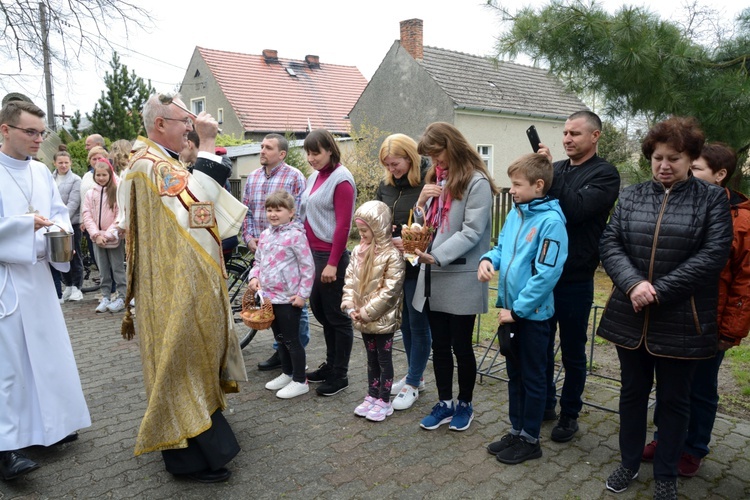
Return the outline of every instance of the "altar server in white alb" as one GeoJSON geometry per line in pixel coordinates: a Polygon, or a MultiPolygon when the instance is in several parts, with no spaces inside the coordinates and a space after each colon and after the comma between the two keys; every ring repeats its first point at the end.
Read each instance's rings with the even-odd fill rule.
{"type": "MultiPolygon", "coordinates": [[[[7,481],[37,469],[39,465],[18,451],[33,445],[47,446],[76,439],[78,430],[91,425],[70,341],[46,257],[44,233],[53,222],[72,231],[66,206],[62,201],[50,171],[45,165],[31,158],[36,155],[45,136],[44,112],[33,104],[22,101],[10,101],[0,111],[0,131],[2,138],[0,149],[0,478],[7,481]]],[[[50,263],[61,272],[69,271],[69,264],[50,263]]]]}

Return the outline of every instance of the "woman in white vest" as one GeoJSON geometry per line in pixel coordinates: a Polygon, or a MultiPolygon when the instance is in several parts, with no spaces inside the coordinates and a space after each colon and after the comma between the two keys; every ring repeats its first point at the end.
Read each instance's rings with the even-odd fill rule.
{"type": "Polygon", "coordinates": [[[353,330],[351,320],[341,309],[345,272],[349,262],[349,252],[346,247],[352,221],[356,191],[354,179],[349,170],[340,163],[340,152],[332,135],[326,130],[318,129],[311,132],[303,142],[308,161],[315,172],[307,179],[307,186],[302,196],[300,215],[315,262],[316,274],[309,303],[315,317],[323,327],[326,346],[326,361],[315,371],[307,374],[308,382],[321,384],[316,391],[319,395],[331,396],[348,387],[348,367],[353,341],[353,330]]]}

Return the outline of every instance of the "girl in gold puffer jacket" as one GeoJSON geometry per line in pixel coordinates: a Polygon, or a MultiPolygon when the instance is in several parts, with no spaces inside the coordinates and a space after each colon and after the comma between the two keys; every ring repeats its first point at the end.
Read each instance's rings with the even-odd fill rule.
{"type": "Polygon", "coordinates": [[[392,243],[391,213],[387,205],[379,201],[369,201],[360,206],[353,217],[360,234],[360,244],[355,247],[352,258],[347,269],[341,307],[352,319],[354,328],[360,331],[366,348],[368,367],[368,394],[363,402],[355,410],[355,414],[373,421],[381,421],[394,412],[390,402],[390,394],[393,381],[392,348],[394,332],[400,328],[402,291],[405,269],[403,257],[392,243]]]}

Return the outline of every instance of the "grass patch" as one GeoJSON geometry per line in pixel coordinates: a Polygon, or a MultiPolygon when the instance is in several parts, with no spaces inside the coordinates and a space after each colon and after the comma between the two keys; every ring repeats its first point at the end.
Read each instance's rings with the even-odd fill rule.
{"type": "Polygon", "coordinates": [[[750,396],[750,346],[741,344],[741,345],[730,349],[726,352],[725,361],[728,361],[734,379],[740,389],[740,393],[744,396],[750,396]]]}

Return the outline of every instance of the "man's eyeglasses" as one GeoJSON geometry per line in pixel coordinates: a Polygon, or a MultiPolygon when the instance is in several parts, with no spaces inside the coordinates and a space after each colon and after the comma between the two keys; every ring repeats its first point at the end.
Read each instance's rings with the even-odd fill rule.
{"type": "Polygon", "coordinates": [[[41,137],[43,141],[49,136],[49,132],[45,130],[46,131],[40,131],[33,129],[29,129],[17,127],[12,125],[5,124],[10,128],[22,131],[31,139],[34,140],[38,137],[41,137]]]}
{"type": "Polygon", "coordinates": [[[183,119],[177,119],[165,117],[161,117],[165,120],[172,121],[177,121],[181,122],[187,127],[192,128],[193,126],[193,120],[189,117],[187,117],[183,119]]]}

